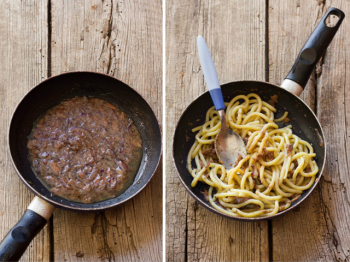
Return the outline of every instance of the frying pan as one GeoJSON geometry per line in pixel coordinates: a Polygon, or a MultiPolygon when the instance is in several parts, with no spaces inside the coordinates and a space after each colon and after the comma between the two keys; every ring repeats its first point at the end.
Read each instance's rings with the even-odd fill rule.
{"type": "Polygon", "coordinates": [[[98,73],[88,72],[69,72],[45,80],[29,91],[18,105],[12,117],[9,130],[9,148],[13,163],[19,177],[26,186],[36,195],[21,219],[8,233],[0,245],[0,261],[18,261],[31,241],[47,222],[55,207],[76,211],[90,212],[95,211],[102,211],[113,208],[132,198],[143,189],[152,177],[159,163],[161,154],[161,132],[156,116],[147,102],[132,88],[120,81],[110,76],[98,73]],[[142,139],[143,147],[143,157],[137,174],[133,183],[124,193],[117,197],[96,203],[80,203],[66,200],[49,192],[36,177],[32,170],[28,159],[27,138],[30,133],[35,121],[50,108],[58,104],[62,101],[77,96],[85,96],[103,99],[115,105],[131,117],[138,129],[142,139]]]}
{"type": "Polygon", "coordinates": [[[312,110],[298,97],[305,86],[311,74],[317,63],[328,47],[342,22],[345,16],[341,10],[334,8],[329,8],[303,47],[296,60],[291,70],[281,85],[281,87],[270,83],[257,81],[242,81],[232,82],[221,85],[223,96],[226,102],[230,101],[233,97],[243,94],[256,93],[265,101],[269,101],[273,95],[278,95],[278,102],[275,106],[277,110],[276,118],[280,117],[285,111],[289,112],[288,117],[293,128],[293,133],[312,144],[316,154],[315,160],[320,170],[317,176],[316,181],[311,188],[303,192],[302,196],[287,209],[280,212],[273,216],[252,218],[236,217],[230,216],[222,213],[213,208],[205,198],[203,193],[209,186],[204,183],[200,182],[193,188],[191,184],[193,178],[188,171],[186,167],[188,153],[195,140],[195,134],[191,129],[204,123],[207,110],[213,105],[212,100],[208,91],[202,94],[189,105],[182,114],[178,122],[174,133],[173,142],[173,159],[179,177],[183,185],[193,198],[206,208],[219,215],[232,219],[244,221],[256,221],[270,219],[280,216],[293,209],[309,196],[316,186],[324,169],[326,156],[326,144],[324,134],[320,124],[312,110]],[[336,15],[339,19],[334,27],[327,27],[325,21],[329,15],[336,15]]]}

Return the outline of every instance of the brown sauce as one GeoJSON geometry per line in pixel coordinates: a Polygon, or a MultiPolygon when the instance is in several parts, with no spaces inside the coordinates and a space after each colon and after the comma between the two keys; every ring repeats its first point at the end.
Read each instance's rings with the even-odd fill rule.
{"type": "Polygon", "coordinates": [[[50,109],[41,117],[37,120],[28,139],[29,159],[33,170],[37,176],[51,192],[61,197],[72,201],[86,203],[93,203],[116,197],[125,191],[133,182],[142,158],[142,141],[137,128],[126,114],[113,105],[100,99],[83,97],[76,97],[62,102],[58,105],[50,109]]]}

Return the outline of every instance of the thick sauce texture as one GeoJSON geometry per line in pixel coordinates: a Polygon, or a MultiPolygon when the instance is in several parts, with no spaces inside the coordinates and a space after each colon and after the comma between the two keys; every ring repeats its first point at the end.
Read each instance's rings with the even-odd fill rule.
{"type": "Polygon", "coordinates": [[[72,201],[86,203],[93,203],[116,197],[125,191],[133,182],[142,158],[142,141],[137,128],[126,114],[113,105],[100,99],[83,97],[76,97],[65,101],[50,109],[41,117],[36,122],[28,139],[29,160],[36,175],[53,194],[72,201]]]}

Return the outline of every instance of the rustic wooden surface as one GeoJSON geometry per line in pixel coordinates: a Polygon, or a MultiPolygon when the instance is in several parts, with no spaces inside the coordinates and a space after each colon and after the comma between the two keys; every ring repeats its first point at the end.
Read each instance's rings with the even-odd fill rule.
{"type": "MultiPolygon", "coordinates": [[[[350,124],[348,120],[350,116],[350,108],[347,104],[350,98],[349,79],[346,75],[349,37],[347,33],[350,26],[347,16],[330,47],[312,76],[301,98],[314,110],[323,126],[328,144],[326,168],[319,186],[299,208],[275,220],[258,224],[237,222],[218,217],[195,203],[179,182],[171,158],[171,151],[167,152],[167,213],[166,254],[169,261],[350,261],[349,215],[350,193],[346,190],[350,185],[349,171],[350,161],[350,124]]],[[[166,8],[167,12],[167,47],[166,51],[167,59],[166,99],[168,111],[166,111],[168,148],[173,144],[171,140],[175,125],[181,113],[189,103],[205,90],[204,82],[196,50],[196,36],[201,33],[207,41],[215,62],[221,83],[242,79],[267,80],[278,85],[288,72],[305,41],[329,6],[335,6],[350,15],[350,3],[346,1],[304,1],[297,0],[285,1],[274,0],[262,1],[194,1],[181,2],[168,0],[166,8]]]]}
{"type": "MultiPolygon", "coordinates": [[[[221,83],[235,80],[250,79],[265,81],[265,1],[178,1],[168,0],[166,8],[167,15],[166,26],[167,57],[166,64],[167,69],[166,86],[167,108],[166,112],[167,132],[167,148],[172,148],[172,137],[176,123],[185,107],[200,94],[206,90],[203,76],[198,59],[196,41],[199,34],[205,38],[212,53],[221,83]]],[[[251,223],[235,222],[213,214],[194,201],[185,190],[179,180],[172,162],[171,150],[167,150],[166,190],[166,209],[167,213],[166,234],[167,261],[245,261],[268,260],[268,222],[251,223]]]]}
{"type": "MultiPolygon", "coordinates": [[[[314,109],[324,129],[327,143],[327,156],[326,167],[320,184],[305,202],[296,210],[285,216],[280,217],[272,222],[273,240],[273,261],[348,261],[350,256],[349,218],[348,214],[350,209],[349,194],[346,189],[350,186],[349,169],[350,159],[349,150],[350,134],[347,130],[349,123],[350,110],[346,105],[346,101],[350,99],[350,95],[348,86],[349,80],[346,76],[346,59],[349,52],[344,48],[350,40],[347,33],[349,25],[349,15],[344,21],[334,40],[316,70],[316,79],[309,86],[309,90],[304,98],[309,104],[314,105],[314,109]],[[289,243],[288,252],[282,243],[289,243]]],[[[289,68],[291,63],[305,41],[327,9],[331,6],[337,7],[344,11],[346,15],[350,14],[350,4],[344,1],[288,1],[269,0],[270,75],[271,83],[279,83],[289,68]],[[303,21],[307,22],[307,27],[303,21]],[[289,43],[292,48],[288,48],[289,43]]]]}
{"type": "MultiPolygon", "coordinates": [[[[7,149],[7,126],[15,106],[30,88],[49,76],[69,71],[85,70],[103,72],[114,76],[128,84],[140,92],[151,105],[160,121],[162,117],[162,0],[146,1],[70,1],[57,0],[47,1],[11,1],[0,1],[0,36],[1,80],[0,84],[1,110],[0,118],[3,127],[0,132],[0,165],[3,171],[0,186],[0,233],[3,237],[22,214],[33,196],[19,180],[13,169],[7,149]]],[[[132,200],[112,211],[87,214],[56,210],[50,223],[35,239],[21,260],[24,261],[162,261],[162,167],[160,166],[154,177],[144,190],[132,200]]]]}
{"type": "MultiPolygon", "coordinates": [[[[1,239],[20,218],[33,197],[33,195],[20,181],[12,165],[8,147],[7,133],[10,120],[16,105],[29,89],[34,85],[47,78],[48,68],[47,58],[48,50],[48,45],[47,41],[48,37],[47,12],[48,3],[45,1],[9,1],[0,1],[0,61],[0,95],[1,99],[0,106],[0,121],[1,125],[0,134],[0,166],[1,172],[0,195],[0,237],[1,239]]],[[[27,250],[22,259],[24,261],[48,261],[50,257],[50,231],[48,225],[38,235],[27,250]]]]}

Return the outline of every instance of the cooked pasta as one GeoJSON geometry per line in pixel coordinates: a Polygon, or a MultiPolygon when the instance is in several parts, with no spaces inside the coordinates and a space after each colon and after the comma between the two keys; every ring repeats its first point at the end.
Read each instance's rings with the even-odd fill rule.
{"type": "Polygon", "coordinates": [[[292,125],[279,128],[276,122],[289,122],[286,111],[282,117],[275,119],[276,107],[262,100],[257,94],[252,93],[246,96],[239,95],[232,99],[229,103],[225,103],[227,120],[230,128],[240,135],[245,142],[247,153],[244,157],[240,156],[230,170],[225,169],[224,165],[219,163],[214,146],[215,137],[222,127],[218,113],[213,106],[207,112],[204,124],[191,130],[196,133],[195,141],[188,154],[187,161],[187,169],[193,177],[192,187],[196,186],[198,182],[203,182],[209,185],[209,190],[204,192],[206,198],[213,207],[219,211],[228,215],[251,218],[256,217],[270,216],[290,207],[291,203],[299,198],[302,193],[313,185],[319,170],[317,164],[313,159],[316,155],[311,145],[292,133],[292,125]]]}

